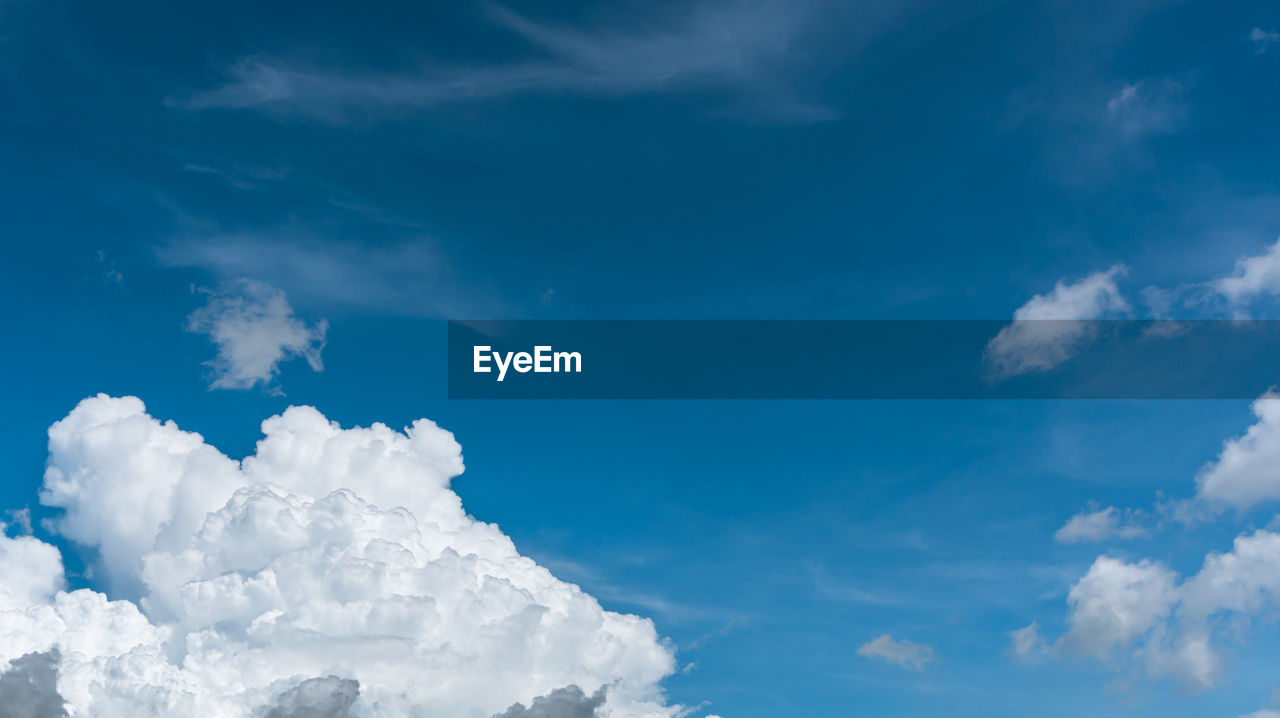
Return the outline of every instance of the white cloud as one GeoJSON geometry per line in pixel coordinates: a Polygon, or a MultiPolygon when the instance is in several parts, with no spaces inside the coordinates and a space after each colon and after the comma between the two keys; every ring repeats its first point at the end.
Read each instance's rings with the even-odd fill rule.
{"type": "Polygon", "coordinates": [[[934,653],[931,647],[906,640],[897,640],[888,634],[884,634],[861,646],[856,650],[859,656],[882,659],[898,665],[916,670],[923,670],[924,666],[932,660],[934,653]]]}
{"type": "Polygon", "coordinates": [[[1243,718],[1280,718],[1280,711],[1267,709],[1263,709],[1240,717],[1243,718]]]}
{"type": "Polygon", "coordinates": [[[773,2],[762,0],[695,3],[683,17],[638,22],[633,18],[612,25],[585,30],[534,21],[498,5],[489,5],[490,17],[502,28],[517,35],[537,50],[537,59],[460,68],[441,66],[403,73],[358,74],[301,66],[266,57],[243,58],[231,67],[229,83],[176,103],[190,109],[248,108],[339,123],[357,117],[414,110],[533,92],[613,97],[699,88],[720,88],[753,98],[763,114],[791,121],[828,120],[834,113],[822,106],[800,100],[777,73],[794,48],[816,5],[812,2],[773,2]]]}
{"type": "Polygon", "coordinates": [[[1120,510],[1113,507],[1107,507],[1099,510],[1082,512],[1072,517],[1054,535],[1055,540],[1062,543],[1096,542],[1114,538],[1130,539],[1147,535],[1146,529],[1137,523],[1137,512],[1120,510]]]}
{"type": "Polygon", "coordinates": [[[253,455],[237,463],[192,434],[151,418],[138,399],[100,396],[86,400],[50,430],[50,455],[42,501],[66,511],[57,531],[100,552],[102,570],[116,593],[138,599],[117,601],[90,590],[50,593],[61,585],[61,565],[54,548],[28,537],[0,542],[0,571],[11,594],[0,607],[0,665],[32,652],[58,651],[59,690],[73,714],[115,718],[155,714],[237,718],[280,707],[324,704],[363,717],[426,714],[486,718],[572,685],[591,695],[608,686],[603,710],[616,718],[672,718],[683,709],[665,704],[658,682],[675,670],[673,651],[647,619],[605,611],[597,601],[522,555],[497,527],[469,517],[448,484],[464,467],[453,435],[422,419],[401,433],[383,425],[343,430],[313,409],[295,407],[262,423],[264,435],[253,455]]]}
{"type": "Polygon", "coordinates": [[[1102,555],[1094,563],[1086,575],[1073,586],[1068,595],[1070,629],[1063,638],[1064,644],[1072,651],[1106,660],[1111,657],[1114,650],[1128,647],[1132,642],[1146,634],[1168,616],[1176,599],[1176,575],[1160,564],[1146,561],[1134,564],[1102,555]]]}
{"type": "Polygon", "coordinates": [[[1242,305],[1261,297],[1280,295],[1280,241],[1276,241],[1264,254],[1237,259],[1233,272],[1229,275],[1211,282],[1210,286],[1234,305],[1242,305]]]}
{"type": "Polygon", "coordinates": [[[258,385],[271,386],[279,371],[279,364],[293,358],[304,358],[315,372],[323,369],[321,357],[328,325],[324,319],[310,326],[295,317],[283,291],[254,280],[242,279],[226,284],[209,296],[207,304],[188,316],[188,331],[207,335],[217,348],[217,357],[209,363],[213,371],[212,388],[247,389],[258,385]]]}
{"type": "Polygon", "coordinates": [[[1094,337],[1094,327],[1089,321],[1114,313],[1128,313],[1130,306],[1115,281],[1129,270],[1123,265],[1116,265],[1106,270],[1093,273],[1071,283],[1060,279],[1049,294],[1035,296],[1015,311],[1013,323],[1003,328],[989,343],[986,349],[986,359],[1000,375],[1009,376],[1050,370],[1073,357],[1094,337]]]}
{"type": "Polygon", "coordinates": [[[1250,33],[1249,38],[1254,47],[1255,53],[1262,54],[1266,52],[1275,43],[1280,42],[1280,32],[1273,31],[1267,31],[1260,27],[1254,27],[1250,33]]]}
{"type": "Polygon", "coordinates": [[[1068,632],[1054,645],[1054,651],[1096,658],[1118,672],[1137,669],[1152,677],[1169,677],[1191,690],[1206,690],[1220,681],[1224,668],[1221,643],[1246,641],[1251,626],[1280,610],[1280,534],[1262,530],[1237,537],[1230,552],[1209,554],[1198,573],[1183,579],[1162,564],[1146,560],[1135,563],[1101,555],[1069,592],[1068,632]]]}
{"type": "Polygon", "coordinates": [[[5,525],[0,522],[0,577],[0,611],[31,604],[48,602],[63,585],[64,580],[61,556],[55,547],[29,536],[7,537],[4,531],[5,525]]]}
{"type": "Polygon", "coordinates": [[[1238,509],[1245,509],[1263,501],[1280,499],[1280,395],[1269,393],[1254,401],[1252,409],[1258,421],[1247,429],[1244,435],[1227,440],[1217,458],[1203,469],[1197,477],[1197,498],[1212,504],[1229,506],[1238,509]]]}

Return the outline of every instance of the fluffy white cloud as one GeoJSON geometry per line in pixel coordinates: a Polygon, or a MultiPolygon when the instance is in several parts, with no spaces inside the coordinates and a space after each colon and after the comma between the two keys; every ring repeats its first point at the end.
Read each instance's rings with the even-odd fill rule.
{"type": "Polygon", "coordinates": [[[681,710],[664,702],[658,682],[675,670],[674,654],[647,619],[604,611],[597,601],[520,554],[498,527],[469,518],[448,483],[463,470],[460,448],[449,433],[422,419],[401,433],[382,425],[344,430],[310,408],[293,408],[262,423],[264,435],[252,456],[236,463],[192,434],[146,415],[141,400],[100,396],[86,400],[50,430],[50,457],[42,500],[67,512],[56,529],[101,553],[101,569],[117,592],[138,600],[113,600],[89,590],[51,594],[62,582],[56,551],[34,539],[5,539],[0,567],[28,566],[0,613],[0,666],[32,652],[58,651],[58,687],[71,715],[109,718],[140,715],[238,716],[337,715],[393,717],[426,714],[486,718],[570,687],[607,697],[602,710],[616,717],[671,718],[681,710]]]}
{"type": "Polygon", "coordinates": [[[1280,241],[1276,241],[1264,254],[1237,259],[1232,274],[1213,281],[1209,285],[1234,305],[1242,305],[1261,297],[1280,295],[1280,241]]]}
{"type": "Polygon", "coordinates": [[[906,640],[897,640],[888,634],[884,634],[864,644],[857,649],[857,654],[864,657],[882,659],[898,665],[916,670],[923,670],[924,666],[933,659],[933,649],[926,645],[919,644],[906,640]]]}
{"type": "Polygon", "coordinates": [[[1263,501],[1280,499],[1280,395],[1269,393],[1254,401],[1252,409],[1258,420],[1241,436],[1227,440],[1216,460],[1205,467],[1197,477],[1197,498],[1209,503],[1244,509],[1263,501]]]}
{"type": "Polygon", "coordinates": [[[248,482],[236,463],[205,443],[200,435],[182,431],[172,422],[161,423],[146,414],[144,404],[134,396],[116,399],[99,398],[82,401],[75,411],[49,428],[49,456],[40,498],[42,504],[66,510],[52,525],[64,537],[98,549],[109,587],[115,592],[135,597],[143,590],[138,576],[143,556],[156,548],[162,529],[168,528],[160,545],[171,546],[197,529],[207,513],[248,482]]]}
{"type": "Polygon", "coordinates": [[[8,537],[5,533],[5,525],[0,523],[0,581],[0,610],[47,602],[64,584],[62,559],[56,548],[30,536],[8,537]]]}
{"type": "Polygon", "coordinates": [[[1199,572],[1184,579],[1158,562],[1144,561],[1134,563],[1101,555],[1069,592],[1068,632],[1053,647],[1053,651],[1093,657],[1118,670],[1139,669],[1151,676],[1172,678],[1190,690],[1208,689],[1219,681],[1223,668],[1220,645],[1227,637],[1236,641],[1246,639],[1250,625],[1280,610],[1280,533],[1258,531],[1235,538],[1231,552],[1208,554],[1199,572]]]}
{"type": "Polygon", "coordinates": [[[1134,640],[1143,636],[1168,616],[1176,597],[1176,575],[1160,564],[1146,561],[1134,564],[1106,556],[1098,558],[1087,573],[1071,589],[1068,596],[1070,629],[1062,640],[1073,651],[1103,659],[1109,658],[1115,649],[1128,647],[1134,640]]]}
{"type": "Polygon", "coordinates": [[[323,370],[321,356],[328,325],[324,319],[310,326],[295,317],[283,291],[257,281],[243,279],[225,285],[210,295],[207,304],[188,316],[188,331],[207,335],[217,348],[217,357],[209,363],[213,371],[212,388],[247,389],[259,385],[270,386],[278,373],[281,362],[297,357],[304,358],[315,372],[323,370]]]}
{"type": "Polygon", "coordinates": [[[1055,540],[1062,543],[1095,542],[1115,538],[1129,539],[1147,535],[1147,530],[1136,522],[1135,512],[1118,510],[1114,506],[1096,510],[1083,512],[1072,517],[1054,535],[1055,540]]]}
{"type": "Polygon", "coordinates": [[[1115,265],[1107,270],[1093,273],[1071,283],[1060,280],[1049,294],[1037,295],[1015,311],[1013,323],[1003,328],[989,343],[986,350],[986,359],[1000,375],[1010,376],[1051,369],[1075,356],[1083,346],[1094,337],[1094,326],[1088,322],[1113,313],[1126,313],[1131,308],[1115,281],[1128,272],[1124,265],[1115,265]]]}

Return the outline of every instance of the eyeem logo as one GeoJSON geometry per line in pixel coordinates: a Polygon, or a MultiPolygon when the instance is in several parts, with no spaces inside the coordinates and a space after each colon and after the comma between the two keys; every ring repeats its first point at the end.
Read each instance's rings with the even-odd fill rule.
{"type": "Polygon", "coordinates": [[[582,359],[580,352],[553,352],[551,346],[535,346],[533,352],[493,352],[490,346],[473,346],[473,373],[490,373],[494,369],[488,364],[493,363],[498,369],[497,381],[503,381],[509,368],[521,373],[527,373],[531,371],[535,373],[581,373],[582,359]]]}

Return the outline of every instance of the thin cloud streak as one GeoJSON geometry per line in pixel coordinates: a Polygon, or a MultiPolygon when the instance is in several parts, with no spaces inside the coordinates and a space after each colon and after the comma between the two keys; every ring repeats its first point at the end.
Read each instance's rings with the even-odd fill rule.
{"type": "Polygon", "coordinates": [[[310,237],[246,234],[180,239],[154,249],[161,266],[203,269],[222,279],[249,277],[280,287],[303,305],[327,309],[366,311],[391,315],[439,317],[494,314],[506,311],[504,302],[485,291],[471,287],[459,279],[432,241],[419,240],[374,247],[352,241],[328,241],[310,237]]]}
{"type": "Polygon", "coordinates": [[[815,122],[838,116],[831,108],[801,98],[782,75],[787,60],[819,4],[813,0],[783,4],[764,0],[739,0],[720,4],[702,3],[677,20],[637,28],[617,26],[585,30],[535,21],[500,6],[488,5],[488,14],[498,26],[527,40],[540,57],[507,63],[469,67],[425,67],[416,72],[358,73],[297,65],[278,58],[250,55],[231,64],[228,83],[169,104],[191,110],[222,109],[253,109],[273,114],[299,116],[334,124],[376,116],[536,92],[616,97],[686,90],[723,90],[760,116],[779,122],[815,122]]]}

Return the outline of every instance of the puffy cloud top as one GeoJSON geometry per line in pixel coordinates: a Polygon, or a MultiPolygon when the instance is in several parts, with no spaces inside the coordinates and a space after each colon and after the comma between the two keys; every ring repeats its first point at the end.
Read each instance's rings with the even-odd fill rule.
{"type": "Polygon", "coordinates": [[[1280,395],[1269,393],[1254,401],[1252,409],[1258,420],[1244,435],[1226,441],[1217,459],[1206,467],[1198,476],[1198,498],[1212,503],[1244,509],[1263,501],[1280,499],[1280,395]]]}
{"type": "Polygon", "coordinates": [[[4,534],[4,524],[0,524],[0,574],[5,579],[0,582],[0,611],[48,602],[64,584],[63,566],[59,552],[52,546],[29,536],[10,538],[4,534]]]}
{"type": "Polygon", "coordinates": [[[674,670],[674,656],[648,619],[605,611],[595,599],[520,554],[498,527],[469,518],[449,482],[463,470],[460,448],[450,433],[423,419],[401,433],[381,425],[344,430],[311,408],[295,407],[262,423],[264,435],[253,455],[238,463],[220,453],[197,435],[150,417],[139,399],[99,396],[86,400],[50,429],[50,454],[41,501],[66,511],[55,527],[66,537],[97,549],[111,591],[131,600],[112,600],[94,591],[57,592],[63,571],[56,550],[32,538],[0,539],[0,572],[18,577],[0,598],[0,667],[30,652],[58,650],[58,688],[71,716],[181,715],[186,716],[303,715],[399,716],[428,715],[486,718],[572,685],[599,696],[611,717],[671,717],[681,709],[665,705],[658,683],[674,670]]]}
{"type": "MultiPolygon", "coordinates": [[[[1173,678],[1191,691],[1213,687],[1221,677],[1223,666],[1222,645],[1243,636],[1253,623],[1269,619],[1280,606],[1280,532],[1261,530],[1236,537],[1229,552],[1208,554],[1199,572],[1184,578],[1158,562],[1143,560],[1136,563],[1101,555],[1069,592],[1068,631],[1051,649],[1093,657],[1118,670],[1140,668],[1150,676],[1173,678]]],[[[1043,643],[1033,625],[1014,634],[1014,651],[1018,654],[1020,641],[1031,655],[1050,648],[1043,643]]]]}

